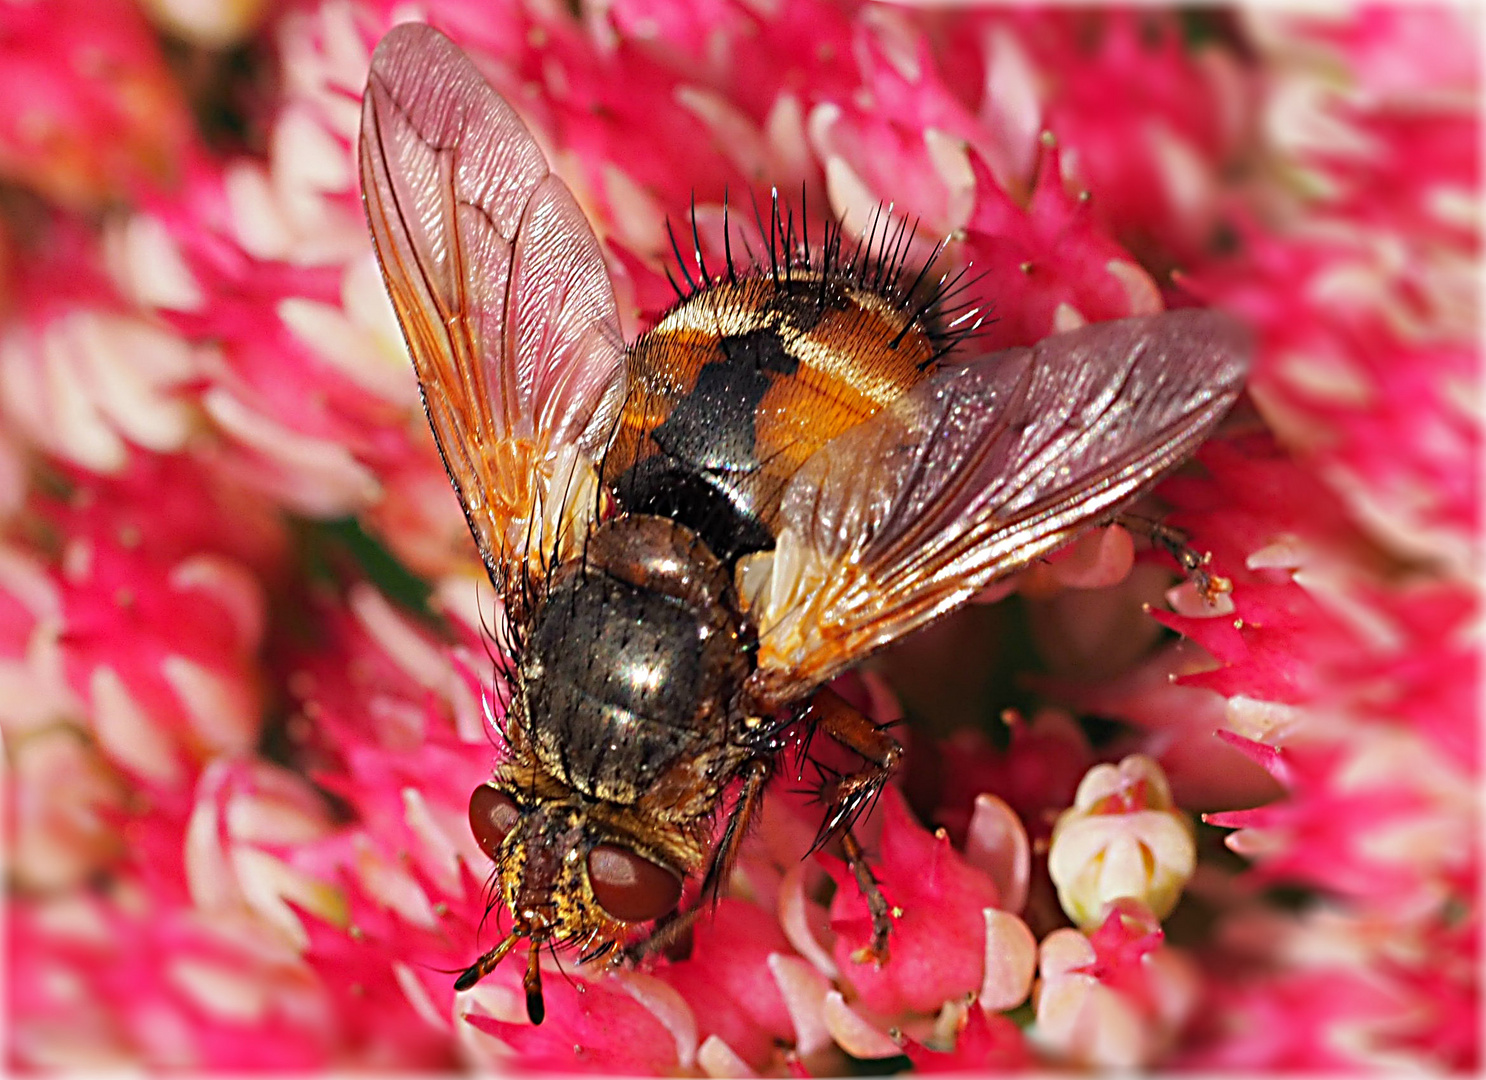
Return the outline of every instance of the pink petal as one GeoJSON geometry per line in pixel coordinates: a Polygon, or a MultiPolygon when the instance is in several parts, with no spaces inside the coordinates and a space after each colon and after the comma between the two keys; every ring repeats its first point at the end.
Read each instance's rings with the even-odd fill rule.
{"type": "Polygon", "coordinates": [[[1020,912],[1026,903],[1031,875],[1031,851],[1030,842],[1021,820],[1005,801],[994,795],[983,794],[976,797],[975,806],[966,834],[963,856],[967,863],[987,874],[995,884],[1005,912],[1020,912]]]}
{"type": "Polygon", "coordinates": [[[986,925],[985,978],[979,993],[979,1004],[983,1010],[998,1012],[1014,1008],[1025,1001],[1031,989],[1033,977],[1037,967],[1038,949],[1036,940],[1028,926],[1013,914],[988,907],[983,913],[986,925]]]}
{"type": "Polygon", "coordinates": [[[721,1039],[715,1035],[710,1035],[703,1042],[697,1051],[697,1063],[707,1076],[722,1080],[735,1077],[750,1078],[758,1075],[721,1039]]]}
{"type": "Polygon", "coordinates": [[[839,991],[832,990],[825,996],[823,1008],[824,1023],[837,1045],[853,1057],[866,1060],[893,1057],[901,1055],[901,1049],[888,1034],[879,1030],[848,1005],[839,991]]]}
{"type": "Polygon", "coordinates": [[[768,959],[768,966],[783,997],[794,1027],[796,1053],[801,1057],[808,1057],[832,1043],[832,1038],[822,1013],[824,1001],[830,987],[824,977],[804,960],[779,954],[771,954],[768,959]]]}

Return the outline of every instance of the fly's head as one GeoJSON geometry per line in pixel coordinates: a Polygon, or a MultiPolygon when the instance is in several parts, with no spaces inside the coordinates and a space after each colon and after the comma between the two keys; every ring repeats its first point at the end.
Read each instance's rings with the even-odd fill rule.
{"type": "Polygon", "coordinates": [[[496,863],[496,888],[513,921],[509,934],[461,975],[455,989],[467,989],[495,967],[518,943],[528,944],[528,963],[524,981],[529,1017],[540,1024],[543,1011],[538,960],[541,948],[573,947],[580,952],[580,962],[615,953],[641,926],[672,913],[679,903],[686,874],[702,857],[696,839],[659,826],[639,811],[621,811],[585,801],[577,795],[498,776],[474,789],[469,804],[470,825],[480,847],[496,863]]]}

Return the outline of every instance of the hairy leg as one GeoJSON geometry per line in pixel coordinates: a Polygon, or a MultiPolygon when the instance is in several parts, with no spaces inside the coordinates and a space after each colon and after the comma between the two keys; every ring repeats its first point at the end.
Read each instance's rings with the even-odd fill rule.
{"type": "Polygon", "coordinates": [[[903,750],[897,740],[833,691],[824,688],[816,694],[801,717],[812,731],[821,731],[865,760],[858,771],[833,776],[823,782],[820,794],[828,809],[811,850],[819,849],[831,836],[840,833],[846,862],[870,910],[873,932],[871,945],[853,958],[861,962],[870,960],[881,966],[888,958],[888,938],[893,912],[865,860],[865,855],[852,829],[856,819],[869,807],[900,762],[903,750]]]}
{"type": "Polygon", "coordinates": [[[1216,603],[1218,597],[1232,590],[1231,582],[1226,578],[1212,574],[1206,569],[1211,560],[1211,552],[1198,552],[1188,544],[1188,538],[1182,531],[1160,522],[1127,514],[1119,514],[1114,521],[1134,533],[1146,536],[1152,544],[1168,552],[1193,582],[1206,603],[1210,606],[1216,603]]]}

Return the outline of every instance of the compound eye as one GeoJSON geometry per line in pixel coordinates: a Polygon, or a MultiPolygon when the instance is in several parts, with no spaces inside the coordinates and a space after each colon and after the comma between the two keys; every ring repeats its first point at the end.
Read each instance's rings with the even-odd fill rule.
{"type": "Polygon", "coordinates": [[[602,844],[594,847],[589,854],[587,864],[590,884],[595,900],[614,919],[625,922],[643,922],[661,917],[675,908],[680,898],[682,887],[681,880],[671,871],[621,846],[602,844]]]}
{"type": "Polygon", "coordinates": [[[481,849],[493,860],[498,860],[500,847],[506,835],[514,828],[521,818],[520,810],[512,799],[489,783],[485,783],[475,788],[470,798],[469,809],[469,821],[474,836],[481,849]]]}

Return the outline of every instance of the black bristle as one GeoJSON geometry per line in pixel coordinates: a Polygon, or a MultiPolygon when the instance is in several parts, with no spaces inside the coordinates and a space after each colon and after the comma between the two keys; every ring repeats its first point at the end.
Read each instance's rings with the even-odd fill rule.
{"type": "MultiPolygon", "coordinates": [[[[683,297],[694,295],[698,289],[687,268],[669,219],[666,224],[666,229],[670,244],[679,269],[686,281],[689,290],[683,297]]],[[[672,279],[673,288],[676,284],[672,279]]]]}
{"type": "Polygon", "coordinates": [[[664,265],[663,269],[669,283],[676,294],[679,301],[683,301],[688,298],[688,294],[678,285],[668,265],[664,265]]]}
{"type": "MultiPolygon", "coordinates": [[[[787,208],[787,216],[781,218],[781,231],[783,238],[784,265],[786,286],[791,283],[792,266],[794,262],[794,240],[793,236],[794,222],[794,215],[793,208],[787,208]]],[[[775,203],[777,212],[777,193],[776,191],[775,203]]]]}
{"type": "Polygon", "coordinates": [[[872,276],[880,262],[879,258],[874,252],[874,248],[878,241],[878,228],[883,210],[880,205],[874,209],[865,237],[859,239],[858,253],[853,257],[856,280],[860,287],[872,289],[876,289],[876,283],[872,276]]]}
{"type": "Polygon", "coordinates": [[[807,191],[804,181],[802,181],[800,199],[802,230],[802,237],[804,252],[804,264],[808,267],[813,266],[809,240],[809,219],[808,214],[807,191]]]}
{"type": "Polygon", "coordinates": [[[725,258],[730,284],[737,284],[737,276],[731,250],[730,235],[731,229],[730,225],[728,193],[725,188],[723,200],[723,234],[725,258]]]}
{"type": "Polygon", "coordinates": [[[697,223],[695,193],[692,194],[690,209],[690,218],[694,255],[698,270],[705,287],[710,288],[713,284],[705,263],[701,247],[697,223]]]}
{"type": "Polygon", "coordinates": [[[888,345],[894,349],[916,332],[926,337],[930,354],[923,366],[934,364],[980,333],[989,319],[972,290],[985,277],[965,267],[942,273],[948,240],[939,240],[921,262],[912,255],[922,225],[918,220],[895,215],[891,203],[876,206],[850,248],[843,218],[823,219],[818,240],[811,237],[808,189],[803,183],[796,206],[781,202],[777,188],[771,188],[767,227],[757,195],[750,190],[758,239],[767,243],[767,262],[750,242],[750,229],[739,230],[745,261],[734,257],[730,195],[723,192],[723,255],[726,274],[714,275],[703,250],[695,196],[689,208],[692,253],[684,258],[676,231],[668,224],[667,233],[680,279],[668,263],[664,271],[680,303],[706,292],[755,277],[766,277],[786,293],[805,283],[804,301],[825,310],[841,288],[875,293],[900,313],[904,323],[888,345]]]}
{"type": "Polygon", "coordinates": [[[906,219],[899,219],[896,230],[892,234],[890,245],[884,244],[884,254],[880,270],[880,289],[883,293],[896,291],[901,272],[902,260],[912,239],[913,233],[908,231],[908,223],[906,219]]]}
{"type": "MultiPolygon", "coordinates": [[[[770,272],[776,288],[778,284],[778,272],[775,224],[777,219],[777,190],[774,194],[775,202],[772,208],[767,232],[770,272]]],[[[760,221],[761,230],[762,234],[762,221],[760,221]]]]}
{"type": "MultiPolygon", "coordinates": [[[[906,299],[918,295],[926,275],[937,259],[944,248],[944,241],[940,240],[934,246],[926,260],[911,284],[902,294],[906,299]]],[[[927,312],[929,301],[913,316],[915,320],[927,312]]],[[[899,337],[894,340],[894,348],[903,335],[900,333],[899,337]]]]}

